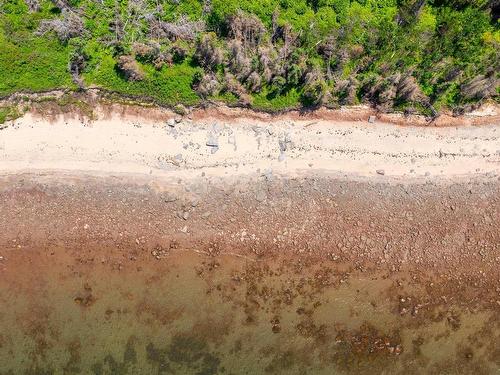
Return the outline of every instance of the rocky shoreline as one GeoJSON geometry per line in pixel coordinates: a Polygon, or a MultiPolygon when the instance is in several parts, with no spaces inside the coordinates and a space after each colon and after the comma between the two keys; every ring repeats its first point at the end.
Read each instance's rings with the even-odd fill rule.
{"type": "Polygon", "coordinates": [[[500,187],[498,181],[473,180],[459,183],[418,183],[408,184],[349,180],[314,175],[287,179],[265,174],[244,177],[181,179],[166,182],[150,177],[133,177],[118,174],[114,177],[101,177],[88,174],[71,175],[50,172],[40,175],[25,174],[5,176],[1,180],[1,214],[4,219],[0,227],[4,261],[9,258],[12,249],[23,248],[50,247],[50,241],[56,240],[66,246],[83,248],[92,244],[106,244],[116,249],[113,261],[161,258],[174,248],[190,249],[207,256],[230,254],[258,261],[279,256],[298,255],[335,262],[357,272],[412,273],[439,280],[445,285],[454,284],[454,291],[463,290],[469,297],[462,302],[469,304],[475,303],[493,308],[500,308],[499,291],[494,286],[498,283],[500,255],[500,187]]]}

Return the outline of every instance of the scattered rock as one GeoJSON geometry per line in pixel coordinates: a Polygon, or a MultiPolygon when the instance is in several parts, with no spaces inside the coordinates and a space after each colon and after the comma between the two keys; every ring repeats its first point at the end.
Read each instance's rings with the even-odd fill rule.
{"type": "Polygon", "coordinates": [[[379,170],[376,170],[376,173],[380,175],[385,175],[385,170],[381,169],[377,169],[379,170]]]}
{"type": "Polygon", "coordinates": [[[372,115],[370,116],[369,117],[368,122],[371,123],[375,123],[376,119],[376,116],[372,115]]]}
{"type": "Polygon", "coordinates": [[[175,202],[177,199],[177,197],[170,193],[165,193],[163,197],[164,202],[168,203],[175,202]]]}
{"type": "Polygon", "coordinates": [[[197,207],[200,201],[199,198],[195,197],[191,200],[191,206],[193,207],[197,207]]]}
{"type": "Polygon", "coordinates": [[[279,147],[281,152],[285,152],[287,149],[287,145],[285,141],[284,140],[280,140],[278,141],[279,143],[279,147]]]}
{"type": "Polygon", "coordinates": [[[219,145],[218,139],[215,135],[211,134],[211,136],[210,134],[206,143],[206,146],[213,147],[217,147],[218,149],[219,145]]]}
{"type": "Polygon", "coordinates": [[[255,125],[256,126],[252,126],[252,130],[253,130],[256,136],[258,136],[260,134],[261,130],[261,128],[260,127],[255,125]]]}
{"type": "Polygon", "coordinates": [[[187,220],[189,217],[189,212],[187,211],[178,211],[177,213],[177,217],[182,218],[180,219],[187,220]]]}
{"type": "Polygon", "coordinates": [[[262,202],[267,199],[267,195],[265,191],[261,189],[257,191],[255,197],[258,202],[262,202]]]}
{"type": "Polygon", "coordinates": [[[271,321],[272,328],[272,332],[275,333],[279,333],[281,331],[281,327],[279,318],[278,317],[274,317],[271,321]]]}
{"type": "Polygon", "coordinates": [[[172,119],[167,120],[167,125],[170,127],[174,127],[176,123],[175,119],[171,118],[172,119]]]}
{"type": "Polygon", "coordinates": [[[152,250],[151,254],[158,260],[159,260],[168,256],[169,252],[162,247],[158,245],[152,250]]]}

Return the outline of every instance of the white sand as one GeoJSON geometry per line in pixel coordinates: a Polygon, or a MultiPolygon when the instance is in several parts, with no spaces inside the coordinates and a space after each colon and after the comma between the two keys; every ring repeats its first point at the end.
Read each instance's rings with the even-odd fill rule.
{"type": "Polygon", "coordinates": [[[35,117],[29,113],[0,131],[0,173],[46,170],[91,171],[106,173],[134,173],[171,176],[210,174],[222,175],[246,174],[265,170],[291,175],[307,171],[374,177],[381,179],[392,177],[444,177],[479,175],[500,176],[500,125],[475,127],[469,126],[457,128],[403,127],[379,123],[373,124],[366,122],[296,121],[286,120],[267,123],[257,120],[241,119],[236,123],[229,123],[219,120],[207,119],[194,123],[186,119],[170,128],[165,121],[155,121],[128,115],[124,117],[116,114],[109,116],[99,115],[97,120],[84,124],[79,119],[58,117],[51,120],[35,117]],[[219,148],[214,154],[206,143],[211,138],[218,140],[219,148]]]}

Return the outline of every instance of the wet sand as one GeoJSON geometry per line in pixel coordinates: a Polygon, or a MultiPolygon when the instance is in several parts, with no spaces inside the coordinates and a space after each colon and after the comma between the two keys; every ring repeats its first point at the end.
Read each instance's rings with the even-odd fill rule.
{"type": "Polygon", "coordinates": [[[482,180],[453,183],[393,184],[321,177],[314,175],[288,179],[259,175],[212,180],[206,177],[184,181],[161,181],[153,177],[122,175],[110,177],[53,173],[3,176],[0,183],[0,273],[0,297],[2,301],[0,353],[4,373],[93,373],[100,374],[165,373],[241,374],[270,373],[379,373],[492,374],[498,371],[500,330],[500,279],[499,182],[482,180]]]}
{"type": "Polygon", "coordinates": [[[496,374],[500,368],[500,214],[499,145],[496,126],[432,129],[403,128],[385,124],[315,122],[294,119],[271,124],[261,119],[233,119],[184,117],[175,122],[173,114],[142,116],[117,111],[91,120],[65,114],[49,118],[32,113],[10,124],[0,134],[0,374],[426,374],[496,374]]]}

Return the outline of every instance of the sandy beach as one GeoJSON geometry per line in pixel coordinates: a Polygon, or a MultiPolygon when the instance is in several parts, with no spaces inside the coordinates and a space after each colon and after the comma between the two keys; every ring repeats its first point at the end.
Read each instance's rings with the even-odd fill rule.
{"type": "Polygon", "coordinates": [[[147,117],[148,109],[132,110],[126,107],[112,109],[96,106],[92,120],[73,113],[48,116],[28,112],[0,132],[0,171],[4,173],[33,170],[48,170],[85,171],[148,174],[156,176],[197,176],[204,172],[213,176],[246,175],[262,171],[288,175],[316,172],[343,176],[408,180],[415,178],[446,178],[484,176],[494,178],[500,174],[500,129],[494,124],[478,126],[444,127],[399,126],[376,120],[372,123],[368,121],[336,121],[306,118],[276,117],[271,121],[265,118],[251,117],[243,112],[241,117],[232,117],[211,111],[199,111],[183,117],[168,111],[150,110],[151,116],[147,117]]]}

